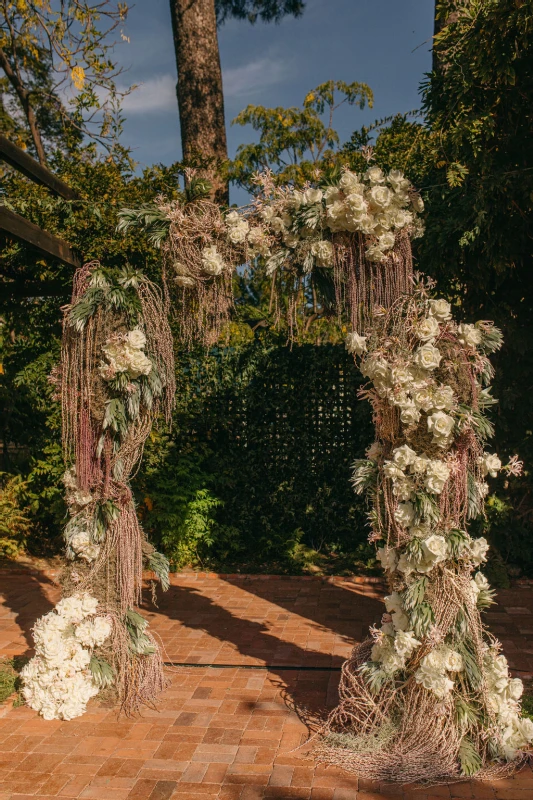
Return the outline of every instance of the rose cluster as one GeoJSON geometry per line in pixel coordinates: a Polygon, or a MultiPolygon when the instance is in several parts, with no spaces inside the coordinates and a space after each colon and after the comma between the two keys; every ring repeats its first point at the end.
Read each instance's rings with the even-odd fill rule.
{"type": "MultiPolygon", "coordinates": [[[[422,233],[421,222],[417,214],[423,210],[423,203],[401,171],[392,169],[387,175],[378,166],[372,166],[362,176],[346,169],[336,184],[288,190],[270,186],[268,195],[260,197],[250,209],[243,212],[232,210],[225,217],[227,242],[245,248],[249,257],[261,256],[267,259],[267,273],[272,274],[286,261],[295,261],[305,274],[315,267],[332,267],[334,259],[333,235],[340,232],[361,233],[366,237],[366,258],[370,261],[383,262],[395,245],[398,232],[407,228],[414,235],[422,233]]],[[[215,246],[204,248],[204,270],[215,275],[223,270],[224,264],[215,246]]]]}
{"type": "Polygon", "coordinates": [[[47,720],[58,719],[69,720],[84,714],[88,700],[100,691],[92,676],[90,665],[93,650],[104,643],[110,637],[112,626],[108,618],[96,615],[99,601],[87,594],[81,594],[62,599],[53,610],[39,619],[34,628],[34,639],[36,647],[36,656],[20,671],[23,684],[22,694],[29,705],[47,720]]]}
{"type": "Polygon", "coordinates": [[[490,709],[495,713],[500,726],[506,760],[512,760],[518,751],[526,747],[533,742],[533,721],[526,717],[521,716],[519,702],[523,692],[523,685],[521,679],[509,677],[508,663],[504,655],[499,653],[496,647],[487,648],[484,659],[484,665],[487,678],[488,700],[490,709]]]}
{"type": "Polygon", "coordinates": [[[126,333],[112,334],[102,348],[106,361],[102,361],[100,367],[100,375],[107,381],[114,379],[118,373],[126,373],[129,378],[135,379],[143,375],[149,375],[153,368],[152,361],[145,355],[146,336],[140,328],[136,328],[126,333]]]}

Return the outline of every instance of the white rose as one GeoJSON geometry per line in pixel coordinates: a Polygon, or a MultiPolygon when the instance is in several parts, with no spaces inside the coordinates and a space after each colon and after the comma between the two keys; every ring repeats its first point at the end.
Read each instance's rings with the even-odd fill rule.
{"type": "MultiPolygon", "coordinates": [[[[271,205],[267,205],[262,207],[259,213],[262,219],[266,222],[270,222],[276,214],[275,209],[271,205]]],[[[230,214],[235,214],[238,212],[230,212],[230,214]]],[[[226,221],[228,221],[229,213],[226,218],[226,221]]]]}
{"type": "Polygon", "coordinates": [[[348,195],[345,200],[345,203],[351,214],[352,214],[357,218],[366,213],[368,207],[366,202],[363,196],[359,193],[355,192],[348,195]]]}
{"type": "Polygon", "coordinates": [[[425,555],[428,560],[435,564],[439,563],[445,560],[447,556],[447,547],[445,538],[437,534],[433,534],[422,542],[422,548],[425,555]]]}
{"type": "Polygon", "coordinates": [[[86,620],[77,626],[75,633],[76,639],[82,644],[88,647],[93,648],[102,644],[109,636],[111,632],[111,625],[109,621],[101,617],[97,617],[89,620],[86,620]]]}
{"type": "Polygon", "coordinates": [[[357,332],[353,331],[348,333],[345,340],[345,345],[347,350],[351,353],[357,355],[362,355],[367,349],[366,341],[368,337],[360,336],[357,332]]]}
{"type": "Polygon", "coordinates": [[[341,176],[339,180],[339,186],[344,192],[348,194],[354,191],[359,187],[363,190],[363,186],[359,180],[359,176],[355,173],[349,170],[345,170],[341,176]]]}
{"type": "Polygon", "coordinates": [[[449,320],[452,316],[451,311],[451,306],[448,302],[443,299],[438,299],[434,300],[429,300],[429,313],[439,321],[442,322],[449,320]]]}
{"type": "Polygon", "coordinates": [[[394,651],[390,650],[384,654],[381,661],[383,670],[388,674],[391,675],[398,670],[405,668],[405,662],[404,658],[394,651]]]}
{"type": "Polygon", "coordinates": [[[202,267],[204,271],[210,275],[216,276],[222,273],[224,268],[224,262],[222,256],[218,252],[216,246],[212,245],[205,248],[202,253],[202,267]]]}
{"type": "MultiPolygon", "coordinates": [[[[240,220],[228,228],[227,237],[230,242],[234,244],[244,243],[249,229],[249,223],[243,219],[240,220]]],[[[204,248],[204,252],[212,248],[204,248]]],[[[216,246],[211,247],[216,251],[216,246]]],[[[220,273],[212,273],[216,275],[220,273]]]]}
{"type": "Polygon", "coordinates": [[[435,494],[439,494],[443,491],[444,486],[450,475],[450,470],[444,462],[440,460],[433,460],[428,464],[425,481],[425,486],[428,491],[435,494]]]}
{"type": "Polygon", "coordinates": [[[69,620],[73,622],[80,621],[84,618],[85,614],[83,606],[83,601],[79,596],[73,595],[75,596],[66,597],[61,599],[56,606],[57,613],[69,620]]]}
{"type": "Polygon", "coordinates": [[[494,478],[497,477],[497,473],[501,470],[502,466],[501,461],[497,455],[488,453],[485,452],[481,458],[480,456],[480,461],[482,468],[483,474],[484,476],[489,475],[494,478]]]}
{"type": "Polygon", "coordinates": [[[395,518],[397,523],[402,527],[407,528],[413,523],[415,515],[414,505],[410,502],[399,503],[399,504],[395,512],[395,518]]]}
{"type": "Polygon", "coordinates": [[[489,582],[483,573],[477,572],[474,577],[474,581],[478,589],[479,590],[483,590],[487,591],[491,588],[489,582]]]}
{"type": "MultiPolygon", "coordinates": [[[[228,226],[233,226],[240,223],[241,219],[240,214],[234,210],[229,212],[226,216],[226,222],[228,226]]],[[[261,213],[264,218],[269,218],[270,214],[274,213],[270,207],[265,207],[261,213]]]]}
{"type": "Polygon", "coordinates": [[[323,197],[323,193],[320,189],[312,188],[308,188],[303,194],[303,202],[308,205],[312,205],[320,203],[323,197]]]}
{"type": "Polygon", "coordinates": [[[408,189],[410,185],[410,181],[406,179],[403,172],[397,169],[393,169],[388,173],[387,178],[388,181],[395,190],[395,191],[399,191],[408,189]]]}
{"type": "Polygon", "coordinates": [[[433,692],[439,699],[443,699],[452,691],[454,684],[446,675],[436,670],[426,667],[420,667],[415,674],[415,681],[428,690],[433,692]]]}
{"type": "Polygon", "coordinates": [[[116,372],[126,372],[129,366],[128,359],[128,354],[126,344],[124,341],[111,340],[102,346],[102,350],[106,356],[112,369],[116,372]]]}
{"type": "Polygon", "coordinates": [[[441,411],[438,411],[428,416],[427,420],[428,430],[432,433],[435,439],[445,439],[451,435],[454,427],[454,419],[450,416],[441,411]]]}
{"type": "Polygon", "coordinates": [[[141,375],[149,375],[153,368],[153,365],[151,361],[142,350],[131,348],[129,348],[128,355],[128,373],[133,380],[141,375]]]}
{"type": "Polygon", "coordinates": [[[270,222],[271,227],[274,232],[279,234],[284,232],[286,227],[284,222],[282,218],[276,215],[270,222]]]}
{"type": "Polygon", "coordinates": [[[399,655],[405,658],[409,658],[412,654],[422,643],[415,638],[413,631],[407,630],[399,630],[396,634],[394,641],[394,648],[399,655]]]}
{"type": "Polygon", "coordinates": [[[146,337],[143,331],[139,328],[135,328],[135,329],[127,333],[126,338],[130,346],[137,349],[141,349],[145,347],[146,343],[146,337]]]}
{"type": "Polygon", "coordinates": [[[399,558],[397,566],[397,570],[402,573],[407,577],[415,570],[415,564],[413,560],[404,553],[399,558]]]}
{"type": "Polygon", "coordinates": [[[330,241],[324,240],[312,243],[311,250],[312,254],[315,256],[318,266],[327,267],[332,266],[334,253],[333,246],[330,241]]]}
{"type": "Polygon", "coordinates": [[[439,366],[442,357],[438,349],[430,343],[426,343],[420,347],[416,351],[414,360],[416,365],[425,370],[432,370],[439,366]]]}
{"type": "Polygon", "coordinates": [[[412,376],[410,371],[407,367],[401,366],[391,367],[390,377],[391,383],[395,386],[403,386],[408,384],[412,381],[412,376]]]}
{"type": "Polygon", "coordinates": [[[416,327],[416,333],[419,339],[423,341],[428,341],[432,340],[439,335],[440,329],[438,321],[435,317],[430,316],[421,320],[416,327]]]}
{"type": "Polygon", "coordinates": [[[523,685],[522,681],[518,678],[513,678],[509,680],[508,688],[508,692],[511,699],[515,701],[519,701],[523,693],[523,685]]]}
{"type": "Polygon", "coordinates": [[[392,192],[388,187],[379,185],[375,185],[370,189],[369,196],[371,201],[374,205],[382,208],[388,206],[392,199],[392,192]]]}
{"type": "Polygon", "coordinates": [[[389,380],[390,376],[390,368],[387,361],[371,356],[362,363],[360,368],[363,375],[373,381],[377,379],[384,380],[389,380]]]}
{"type": "Polygon", "coordinates": [[[386,256],[382,249],[376,244],[368,247],[365,252],[365,255],[368,261],[376,263],[379,263],[385,260],[386,256]]]}
{"type": "Polygon", "coordinates": [[[386,547],[382,547],[377,549],[377,557],[381,564],[382,568],[386,571],[393,572],[396,568],[398,561],[397,551],[393,548],[386,547]]]}
{"type": "Polygon", "coordinates": [[[481,342],[482,336],[481,331],[473,325],[461,323],[458,327],[457,332],[459,341],[464,345],[468,347],[475,347],[481,342]]]}
{"type": "Polygon", "coordinates": [[[401,208],[397,208],[392,211],[389,218],[391,224],[394,228],[399,229],[411,224],[413,220],[413,215],[409,212],[401,208]]]}
{"type": "Polygon", "coordinates": [[[190,287],[194,286],[196,282],[195,279],[190,276],[184,275],[179,275],[174,278],[175,283],[180,286],[186,287],[190,287]]]}
{"type": "Polygon", "coordinates": [[[324,191],[324,198],[327,205],[329,205],[334,202],[339,200],[340,196],[339,188],[332,186],[328,186],[324,191]]]}
{"type": "Polygon", "coordinates": [[[412,206],[418,213],[422,213],[424,210],[424,202],[421,196],[415,193],[411,197],[412,206]]]}
{"type": "Polygon", "coordinates": [[[378,241],[378,245],[381,250],[385,251],[389,250],[393,248],[395,243],[395,237],[393,233],[389,232],[386,232],[379,236],[378,241]]]}
{"type": "Polygon", "coordinates": [[[432,407],[437,410],[451,410],[455,405],[455,398],[452,387],[447,386],[442,386],[434,390],[433,395],[433,402],[432,407]]]}
{"type": "Polygon", "coordinates": [[[393,450],[393,462],[403,470],[414,462],[417,457],[416,452],[406,444],[405,444],[393,450]]]}
{"type": "Polygon", "coordinates": [[[411,471],[415,474],[424,474],[426,471],[431,460],[425,454],[417,457],[413,461],[411,465],[411,471]]]}
{"type": "Polygon", "coordinates": [[[366,172],[364,177],[372,183],[377,184],[384,183],[385,179],[384,174],[380,168],[375,166],[369,168],[366,172]]]}
{"type": "Polygon", "coordinates": [[[482,562],[486,560],[486,555],[489,549],[489,544],[483,536],[474,540],[470,543],[469,550],[469,555],[475,566],[479,566],[482,562]]]}
{"type": "Polygon", "coordinates": [[[396,480],[405,478],[405,474],[399,466],[393,462],[388,460],[384,462],[383,469],[383,474],[388,478],[392,480],[396,480]]]}
{"type": "Polygon", "coordinates": [[[404,631],[408,629],[410,624],[410,620],[407,614],[403,611],[397,611],[392,613],[392,620],[395,630],[400,631],[404,631]]]}
{"type": "Polygon", "coordinates": [[[402,406],[400,417],[402,422],[403,423],[408,426],[414,425],[418,423],[420,419],[421,415],[416,406],[411,400],[410,402],[402,406]]]}
{"type": "Polygon", "coordinates": [[[446,669],[451,672],[459,672],[464,669],[464,665],[462,657],[458,652],[452,649],[448,648],[443,648],[444,660],[444,664],[446,669]]]}
{"type": "Polygon", "coordinates": [[[426,538],[430,533],[430,527],[428,523],[419,523],[421,524],[411,526],[409,529],[409,532],[412,537],[421,538],[426,538]]]}
{"type": "Polygon", "coordinates": [[[403,611],[403,604],[401,596],[398,592],[393,592],[389,595],[384,597],[384,602],[386,609],[389,614],[399,611],[403,611]]]}
{"type": "Polygon", "coordinates": [[[430,410],[433,406],[433,394],[430,389],[424,387],[417,390],[412,395],[414,404],[417,408],[422,410],[426,412],[430,410]]]}

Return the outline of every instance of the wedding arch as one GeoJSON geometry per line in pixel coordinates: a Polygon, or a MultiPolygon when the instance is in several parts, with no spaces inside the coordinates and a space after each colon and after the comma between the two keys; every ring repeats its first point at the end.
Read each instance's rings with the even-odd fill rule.
{"type": "Polygon", "coordinates": [[[333,285],[337,313],[350,325],[346,343],[368,383],[360,394],[372,404],[376,439],[354,467],[353,487],[369,497],[371,534],[390,588],[382,621],[343,665],[339,702],[315,741],[315,757],[370,778],[401,781],[436,781],[505,775],[521,764],[533,739],[533,723],[520,714],[521,680],[511,677],[500,645],[483,626],[480,611],[493,602],[493,592],[479,568],[486,559],[489,543],[468,533],[468,522],[482,514],[490,475],[520,472],[516,457],[505,466],[485,446],[493,431],[485,411],[495,402],[489,390],[493,372],[488,355],[502,346],[501,333],[488,321],[456,323],[449,303],[435,296],[433,283],[413,274],[411,239],[423,234],[421,198],[400,171],[370,166],[362,176],[345,169],[334,183],[278,188],[269,172],[257,177],[258,194],[248,208],[224,211],[205,197],[205,182],[191,177],[188,203],[159,199],[154,206],[122,211],[119,228],[142,224],[162,252],[164,281],[161,287],[127,268],[117,271],[92,262],[76,272],[71,304],[65,308],[61,362],[53,377],[62,406],[66,501],[70,515],[65,527],[66,565],[62,578],[63,599],[34,626],[36,655],[22,671],[25,701],[47,719],[81,716],[89,699],[113,684],[123,710],[129,714],[154,701],[165,683],[159,648],[138,608],[144,567],[154,572],[164,590],[168,585],[168,561],[147,542],[137,518],[130,482],[155,418],[162,413],[170,422],[175,380],[169,313],[175,314],[183,341],[216,342],[232,308],[232,274],[237,265],[260,259],[272,281],[272,304],[278,318],[282,312],[278,298],[289,296],[287,316],[290,333],[297,327],[304,288],[311,274],[333,285]]]}

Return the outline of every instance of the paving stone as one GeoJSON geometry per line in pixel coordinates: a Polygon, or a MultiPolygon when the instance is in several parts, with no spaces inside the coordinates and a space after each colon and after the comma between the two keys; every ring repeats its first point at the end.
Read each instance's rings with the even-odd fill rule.
{"type": "MultiPolygon", "coordinates": [[[[47,722],[26,707],[0,709],[0,800],[75,798],[90,800],[220,800],[371,800],[388,797],[404,800],[533,800],[533,771],[528,765],[517,775],[489,783],[469,781],[448,786],[420,787],[377,784],[303,758],[297,749],[305,740],[307,729],[296,713],[322,714],[337,703],[338,672],[283,670],[283,666],[339,667],[351,648],[382,615],[381,585],[353,580],[275,576],[222,576],[173,575],[171,588],[156,609],[147,604],[143,611],[163,641],[170,660],[207,666],[169,669],[170,684],[157,710],[148,709],[136,720],[117,719],[116,712],[92,700],[85,716],[70,722],[47,722]],[[258,667],[275,664],[270,670],[215,669],[209,663],[258,667]]],[[[37,617],[51,609],[60,594],[50,576],[23,572],[2,575],[3,603],[0,607],[0,654],[31,654],[31,629],[37,617]]],[[[501,606],[485,615],[492,630],[500,635],[511,666],[525,676],[533,671],[533,586],[526,584],[500,593],[501,606]]]]}

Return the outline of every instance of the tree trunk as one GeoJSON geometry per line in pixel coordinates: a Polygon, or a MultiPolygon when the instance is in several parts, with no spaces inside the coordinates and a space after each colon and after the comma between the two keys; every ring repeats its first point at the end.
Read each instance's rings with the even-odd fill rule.
{"type": "Polygon", "coordinates": [[[184,161],[193,161],[197,157],[210,160],[211,164],[206,170],[206,176],[212,181],[214,198],[221,203],[228,203],[228,186],[218,173],[218,166],[227,159],[227,149],[222,81],[214,0],[170,0],[170,5],[178,76],[177,89],[183,155],[184,161]]]}
{"type": "MultiPolygon", "coordinates": [[[[440,33],[443,29],[453,22],[457,21],[459,15],[458,11],[450,11],[447,15],[437,18],[437,13],[441,4],[441,0],[435,0],[434,23],[434,37],[440,33]]],[[[443,68],[445,65],[442,55],[437,52],[433,44],[432,55],[432,67],[433,71],[437,71],[443,68]]]]}

